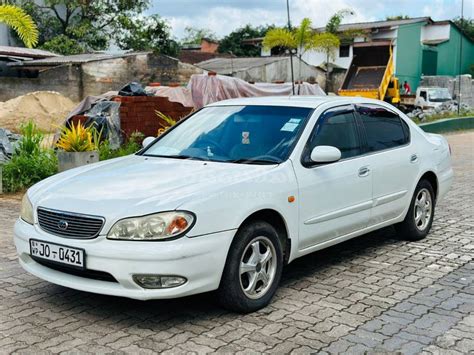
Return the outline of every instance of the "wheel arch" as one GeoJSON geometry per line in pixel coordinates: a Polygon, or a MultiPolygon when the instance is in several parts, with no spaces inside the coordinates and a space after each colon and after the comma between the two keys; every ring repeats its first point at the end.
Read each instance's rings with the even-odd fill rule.
{"type": "Polygon", "coordinates": [[[290,255],[291,249],[291,240],[289,236],[288,227],[286,222],[283,216],[279,212],[275,210],[270,208],[266,208],[254,212],[247,217],[239,226],[239,230],[244,226],[255,221],[263,221],[267,222],[273,226],[276,230],[280,240],[284,256],[284,262],[287,263],[290,255]]]}
{"type": "Polygon", "coordinates": [[[439,188],[438,183],[439,185],[437,175],[432,171],[427,171],[420,177],[419,181],[423,180],[427,180],[431,185],[434,191],[435,197],[435,199],[437,199],[439,188]]]}

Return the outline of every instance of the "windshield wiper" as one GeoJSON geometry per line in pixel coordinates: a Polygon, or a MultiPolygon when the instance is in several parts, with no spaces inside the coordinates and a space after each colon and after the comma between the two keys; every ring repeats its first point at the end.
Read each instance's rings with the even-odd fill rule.
{"type": "Polygon", "coordinates": [[[226,162],[241,164],[271,164],[271,165],[275,164],[279,164],[282,162],[280,161],[269,160],[261,159],[237,159],[233,160],[227,160],[226,162]]]}
{"type": "Polygon", "coordinates": [[[196,160],[205,161],[209,160],[201,157],[199,157],[186,155],[182,155],[176,154],[178,155],[148,155],[150,156],[164,158],[180,159],[185,160],[189,159],[190,160],[196,160]]]}

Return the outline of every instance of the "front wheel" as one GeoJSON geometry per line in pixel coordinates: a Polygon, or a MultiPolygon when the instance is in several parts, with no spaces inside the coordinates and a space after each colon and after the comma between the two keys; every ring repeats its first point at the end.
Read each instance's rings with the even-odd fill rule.
{"type": "Polygon", "coordinates": [[[424,239],[430,230],[432,225],[435,209],[435,194],[432,185],[426,180],[421,180],[416,187],[408,212],[403,222],[402,222],[396,226],[398,231],[403,238],[414,241],[424,239]]]}
{"type": "Polygon", "coordinates": [[[241,228],[235,237],[230,249],[219,289],[217,293],[221,305],[230,310],[245,313],[255,311],[266,306],[271,300],[276,291],[281,277],[283,261],[283,255],[278,235],[274,227],[263,221],[256,221],[241,228]]]}

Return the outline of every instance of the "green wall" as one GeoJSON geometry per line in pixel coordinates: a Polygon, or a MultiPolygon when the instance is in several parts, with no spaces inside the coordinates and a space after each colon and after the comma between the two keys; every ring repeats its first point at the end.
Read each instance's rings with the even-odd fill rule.
{"type": "Polygon", "coordinates": [[[429,72],[429,75],[448,75],[452,76],[459,75],[459,52],[461,37],[462,41],[463,51],[461,60],[462,66],[461,74],[470,74],[470,67],[474,62],[474,42],[463,36],[456,26],[450,25],[450,40],[435,46],[424,46],[421,42],[421,28],[426,23],[415,23],[417,24],[401,25],[398,30],[397,46],[396,69],[396,74],[402,85],[405,80],[409,82],[413,93],[419,85],[422,74],[428,74],[422,72],[423,65],[432,67],[433,64],[426,62],[433,60],[434,53],[426,53],[423,61],[423,51],[428,52],[436,52],[437,56],[436,73],[429,72]],[[431,58],[425,56],[430,54],[431,58]]]}
{"type": "Polygon", "coordinates": [[[461,74],[470,74],[469,66],[474,63],[474,42],[470,41],[467,37],[462,35],[461,33],[455,26],[451,25],[450,30],[450,40],[437,46],[438,58],[437,75],[450,75],[454,76],[459,75],[460,41],[462,37],[462,54],[461,63],[462,69],[461,74]]]}
{"type": "Polygon", "coordinates": [[[397,45],[396,70],[396,74],[402,86],[405,80],[410,84],[413,93],[415,91],[420,81],[422,60],[422,48],[420,40],[421,38],[421,28],[425,24],[424,22],[399,26],[398,30],[397,45]]]}

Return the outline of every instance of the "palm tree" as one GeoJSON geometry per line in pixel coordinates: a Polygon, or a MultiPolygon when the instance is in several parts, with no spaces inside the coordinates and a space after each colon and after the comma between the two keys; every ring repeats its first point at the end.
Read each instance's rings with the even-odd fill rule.
{"type": "Polygon", "coordinates": [[[16,6],[12,5],[0,5],[0,23],[3,23],[12,28],[18,35],[21,40],[22,40],[26,47],[31,48],[38,43],[38,30],[32,18],[22,9],[16,6]]]}
{"type": "Polygon", "coordinates": [[[327,53],[328,57],[329,58],[339,46],[340,42],[339,38],[334,34],[328,32],[322,33],[318,33],[314,32],[311,26],[311,20],[308,18],[304,18],[299,26],[293,29],[279,28],[275,28],[268,31],[263,40],[263,44],[264,48],[269,49],[277,47],[281,47],[291,51],[296,50],[299,61],[299,78],[301,74],[301,66],[302,56],[309,50],[313,50],[327,53]]]}

